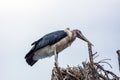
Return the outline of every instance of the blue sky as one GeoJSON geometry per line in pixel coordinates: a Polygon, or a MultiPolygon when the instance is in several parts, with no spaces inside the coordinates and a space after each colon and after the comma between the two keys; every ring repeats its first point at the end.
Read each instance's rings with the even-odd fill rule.
{"type": "MultiPolygon", "coordinates": [[[[38,62],[32,67],[28,66],[24,59],[24,57],[31,48],[31,43],[38,39],[47,33],[62,29],[65,29],[66,27],[70,27],[72,31],[72,29],[77,29],[81,30],[84,35],[94,44],[93,51],[95,52],[97,51],[100,56],[94,61],[98,61],[105,58],[110,58],[111,60],[112,61],[107,61],[112,65],[112,69],[105,65],[105,68],[110,70],[117,74],[118,75],[120,75],[119,71],[118,70],[118,63],[117,59],[116,50],[120,49],[120,43],[119,45],[120,39],[119,35],[120,33],[120,1],[118,0],[1,0],[0,3],[0,57],[0,75],[1,75],[0,79],[3,80],[50,80],[51,76],[51,72],[54,65],[54,57],[48,58],[41,60],[38,62]]],[[[74,66],[81,65],[81,62],[87,60],[88,62],[88,57],[87,44],[81,40],[77,39],[71,46],[59,54],[59,65],[62,67],[66,67],[67,65],[74,66]]]]}

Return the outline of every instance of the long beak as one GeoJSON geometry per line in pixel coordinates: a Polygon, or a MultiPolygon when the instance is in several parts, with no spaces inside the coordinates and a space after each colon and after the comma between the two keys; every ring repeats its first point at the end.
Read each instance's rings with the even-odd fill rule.
{"type": "Polygon", "coordinates": [[[93,45],[82,33],[80,34],[79,34],[78,38],[79,38],[92,45],[93,47],[93,45]]]}

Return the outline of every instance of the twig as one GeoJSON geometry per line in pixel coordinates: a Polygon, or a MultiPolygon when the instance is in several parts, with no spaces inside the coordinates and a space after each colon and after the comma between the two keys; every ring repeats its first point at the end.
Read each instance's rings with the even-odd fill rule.
{"type": "Polygon", "coordinates": [[[90,62],[93,63],[93,55],[92,50],[92,46],[89,42],[88,45],[89,56],[90,62]]]}
{"type": "Polygon", "coordinates": [[[118,54],[118,58],[119,70],[120,72],[120,50],[117,50],[116,53],[118,54]]]}
{"type": "MultiPolygon", "coordinates": [[[[93,54],[92,52],[92,48],[91,44],[88,43],[89,60],[87,63],[87,61],[83,62],[82,63],[83,66],[82,67],[80,66],[75,67],[71,67],[68,65],[66,69],[58,67],[57,63],[56,65],[55,63],[55,67],[54,67],[52,72],[52,76],[51,80],[120,80],[120,77],[119,77],[115,74],[112,72],[108,70],[104,69],[104,63],[107,64],[112,68],[112,66],[106,61],[108,60],[112,60],[110,59],[104,59],[97,62],[94,62],[94,58],[97,53],[97,52],[93,54]],[[102,62],[103,64],[101,64],[102,62]]],[[[119,54],[119,58],[120,60],[120,56],[119,54]]]]}
{"type": "Polygon", "coordinates": [[[105,63],[109,65],[111,69],[113,67],[107,62],[105,61],[108,60],[112,60],[110,59],[102,59],[104,60],[100,60],[100,61],[96,63],[105,63]]]}

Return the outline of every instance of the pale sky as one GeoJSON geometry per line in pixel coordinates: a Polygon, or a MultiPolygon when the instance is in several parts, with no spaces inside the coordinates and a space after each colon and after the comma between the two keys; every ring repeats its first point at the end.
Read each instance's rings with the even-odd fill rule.
{"type": "MultiPolygon", "coordinates": [[[[93,51],[95,52],[97,51],[100,56],[94,61],[98,61],[102,59],[109,58],[111,59],[111,61],[107,61],[112,65],[112,69],[105,65],[105,68],[110,70],[117,74],[118,75],[120,75],[120,73],[118,69],[118,63],[117,59],[116,50],[120,49],[120,35],[119,37],[120,31],[120,0],[0,0],[0,54],[0,80],[50,80],[51,76],[51,72],[54,65],[54,57],[52,57],[40,60],[32,67],[29,66],[25,61],[24,57],[31,48],[31,43],[48,33],[58,30],[65,29],[66,27],[70,27],[72,29],[77,29],[81,30],[84,35],[94,44],[93,51]]],[[[77,39],[71,46],[59,54],[59,66],[64,68],[68,65],[73,66],[81,65],[82,62],[87,60],[88,62],[88,56],[87,43],[86,43],[81,40],[77,39]]]]}

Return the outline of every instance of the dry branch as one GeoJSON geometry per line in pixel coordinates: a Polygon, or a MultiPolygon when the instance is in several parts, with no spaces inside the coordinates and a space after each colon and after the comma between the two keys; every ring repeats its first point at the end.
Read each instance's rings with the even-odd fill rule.
{"type": "Polygon", "coordinates": [[[120,70],[120,50],[117,50],[118,58],[119,68],[119,72],[120,70]]]}
{"type": "Polygon", "coordinates": [[[98,62],[94,62],[94,58],[93,57],[98,53],[93,54],[92,51],[92,47],[89,43],[88,45],[89,58],[89,62],[83,62],[82,65],[84,66],[70,67],[69,66],[66,68],[62,68],[55,64],[55,66],[52,71],[52,73],[51,80],[120,80],[120,79],[117,75],[112,72],[108,70],[105,70],[103,66],[99,64],[101,63],[105,63],[109,65],[111,68],[112,66],[107,62],[105,61],[107,60],[111,60],[109,59],[104,59],[98,62]]]}

